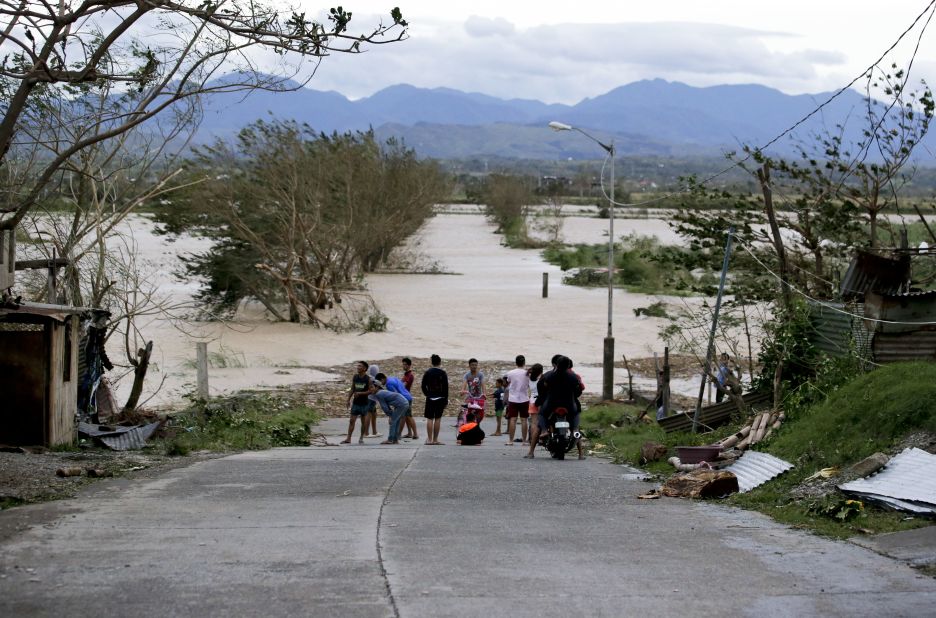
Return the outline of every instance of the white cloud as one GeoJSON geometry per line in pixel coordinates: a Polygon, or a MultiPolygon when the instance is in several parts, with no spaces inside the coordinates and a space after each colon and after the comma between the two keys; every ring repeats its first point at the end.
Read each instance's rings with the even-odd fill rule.
{"type": "Polygon", "coordinates": [[[466,33],[473,37],[480,38],[498,36],[507,36],[511,35],[515,32],[515,28],[513,24],[505,19],[497,17],[493,19],[472,15],[464,22],[464,29],[466,33]]]}
{"type": "MultiPolygon", "coordinates": [[[[393,84],[406,83],[422,87],[448,87],[506,98],[535,98],[549,102],[574,103],[636,80],[658,78],[682,81],[695,86],[737,83],[759,83],[791,93],[813,93],[837,89],[859,74],[900,32],[879,32],[879,42],[865,40],[858,59],[837,44],[836,31],[818,39],[782,28],[790,24],[768,19],[754,20],[755,26],[679,21],[600,23],[544,23],[516,27],[517,21],[500,17],[497,11],[484,11],[484,17],[475,15],[454,22],[435,15],[404,14],[411,21],[410,38],[400,43],[372,47],[364,54],[353,56],[336,55],[325,59],[310,86],[322,90],[336,90],[356,99],[393,84]]],[[[918,65],[926,55],[921,49],[918,65]]]]}

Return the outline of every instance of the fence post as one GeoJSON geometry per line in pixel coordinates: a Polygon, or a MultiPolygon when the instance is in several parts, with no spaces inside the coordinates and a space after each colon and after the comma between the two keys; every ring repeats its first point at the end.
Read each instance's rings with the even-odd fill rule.
{"type": "Polygon", "coordinates": [[[548,277],[550,276],[545,271],[542,275],[542,298],[548,298],[548,277]]]}
{"type": "Polygon", "coordinates": [[[207,343],[203,342],[198,342],[196,346],[197,357],[196,361],[197,367],[197,396],[199,400],[205,401],[209,400],[208,370],[208,364],[207,343]]]}
{"type": "Polygon", "coordinates": [[[663,394],[663,416],[665,417],[669,415],[670,407],[670,376],[669,347],[666,346],[664,352],[662,396],[663,394]]]}

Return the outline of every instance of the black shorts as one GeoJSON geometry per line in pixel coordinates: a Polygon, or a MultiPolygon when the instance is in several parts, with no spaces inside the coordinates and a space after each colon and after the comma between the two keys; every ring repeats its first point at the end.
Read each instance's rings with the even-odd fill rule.
{"type": "Polygon", "coordinates": [[[438,419],[442,417],[448,402],[447,398],[440,399],[427,399],[425,403],[425,411],[424,416],[428,419],[438,419]]]}
{"type": "Polygon", "coordinates": [[[524,402],[507,402],[506,415],[507,419],[514,418],[529,418],[529,401],[524,402]]]}

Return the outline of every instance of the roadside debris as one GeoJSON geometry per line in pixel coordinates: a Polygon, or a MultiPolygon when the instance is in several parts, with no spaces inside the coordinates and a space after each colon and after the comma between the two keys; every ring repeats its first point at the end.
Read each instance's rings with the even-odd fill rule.
{"type": "Polygon", "coordinates": [[[805,478],[804,481],[808,482],[822,478],[823,479],[827,479],[838,475],[840,471],[838,467],[828,467],[820,470],[805,478]]]}
{"type": "Polygon", "coordinates": [[[877,452],[853,465],[847,470],[847,474],[853,478],[863,478],[871,475],[887,465],[890,458],[885,454],[881,452],[877,452]]]}
{"type": "Polygon", "coordinates": [[[731,465],[724,470],[737,476],[740,493],[744,493],[757,487],[795,466],[770,454],[754,451],[747,451],[731,465]]]}
{"type": "Polygon", "coordinates": [[[734,448],[744,450],[769,437],[775,429],[779,428],[785,419],[784,412],[768,411],[756,414],[751,422],[736,433],[722,440],[719,444],[723,449],[734,448]]]}
{"type": "Polygon", "coordinates": [[[661,494],[670,497],[704,498],[715,497],[720,497],[737,492],[739,488],[737,477],[732,473],[722,470],[699,469],[689,472],[676,474],[665,482],[661,489],[661,494]]]}
{"type": "Polygon", "coordinates": [[[61,467],[56,470],[56,475],[63,478],[68,477],[80,476],[83,470],[79,467],[61,467]]]}
{"type": "Polygon", "coordinates": [[[641,446],[641,459],[640,463],[644,464],[662,459],[666,456],[668,450],[666,446],[657,442],[648,441],[641,446]]]}
{"type": "Polygon", "coordinates": [[[890,460],[883,469],[870,477],[839,485],[839,489],[846,493],[862,499],[873,501],[894,509],[923,515],[936,516],[936,456],[917,448],[908,448],[890,460]]]}
{"type": "Polygon", "coordinates": [[[78,427],[79,435],[92,439],[96,442],[111,449],[119,451],[144,448],[148,439],[157,431],[164,421],[158,421],[149,424],[132,426],[108,425],[98,425],[79,422],[78,427]]]}

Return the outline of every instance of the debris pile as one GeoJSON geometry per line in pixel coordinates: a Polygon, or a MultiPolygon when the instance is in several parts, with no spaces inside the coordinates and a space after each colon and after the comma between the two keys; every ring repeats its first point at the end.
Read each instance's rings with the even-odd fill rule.
{"type": "MultiPolygon", "coordinates": [[[[862,499],[878,503],[886,507],[922,515],[936,516],[936,456],[919,448],[907,448],[887,462],[883,469],[872,476],[839,485],[839,489],[848,494],[862,499]]],[[[866,465],[870,466],[879,462],[879,458],[866,465]]],[[[859,463],[865,463],[876,456],[871,457],[859,463]]]]}

